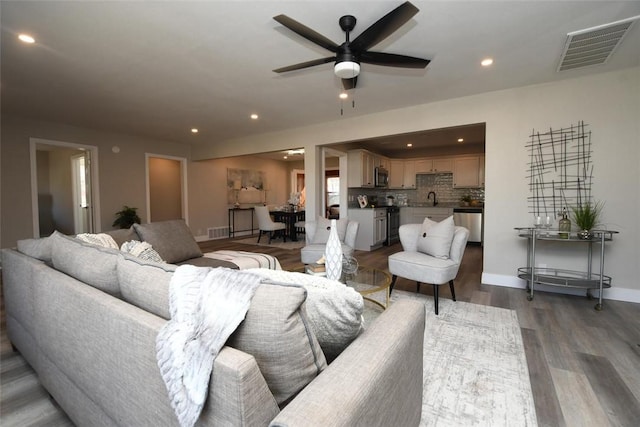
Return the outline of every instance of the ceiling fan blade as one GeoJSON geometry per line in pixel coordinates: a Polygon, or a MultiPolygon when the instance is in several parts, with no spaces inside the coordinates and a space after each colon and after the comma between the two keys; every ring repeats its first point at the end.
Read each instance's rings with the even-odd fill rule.
{"type": "Polygon", "coordinates": [[[294,32],[312,42],[332,52],[337,52],[339,46],[331,40],[293,19],[281,14],[272,18],[294,32]]]}
{"type": "Polygon", "coordinates": [[[353,77],[355,78],[346,79],[342,79],[343,88],[346,90],[349,90],[355,88],[357,83],[357,77],[353,77]]]}
{"type": "Polygon", "coordinates": [[[326,57],[293,65],[285,67],[279,68],[272,71],[279,73],[297,70],[302,69],[335,61],[335,57],[326,57]]]}
{"type": "Polygon", "coordinates": [[[420,10],[408,1],[393,10],[373,24],[357,37],[350,45],[352,50],[358,52],[362,52],[377,44],[389,36],[413,17],[418,11],[420,10]]]}
{"type": "Polygon", "coordinates": [[[360,62],[371,64],[404,68],[425,68],[430,62],[430,60],[408,56],[387,53],[366,51],[360,54],[360,62]]]}

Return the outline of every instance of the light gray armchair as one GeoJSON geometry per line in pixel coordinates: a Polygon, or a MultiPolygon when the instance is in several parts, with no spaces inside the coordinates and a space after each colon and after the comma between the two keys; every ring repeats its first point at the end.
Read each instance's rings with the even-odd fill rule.
{"type": "Polygon", "coordinates": [[[418,242],[421,232],[422,224],[406,224],[399,227],[400,240],[404,251],[393,254],[388,258],[389,270],[392,276],[391,292],[392,291],[398,276],[416,281],[416,292],[418,292],[420,283],[429,283],[433,285],[434,295],[435,314],[438,315],[438,286],[448,283],[452,294],[452,299],[456,301],[453,281],[457,275],[463,257],[469,233],[465,227],[455,226],[454,234],[448,259],[437,258],[418,251],[418,242]]]}
{"type": "MultiPolygon", "coordinates": [[[[306,221],[305,226],[306,246],[301,249],[301,261],[305,264],[311,264],[316,262],[324,255],[326,243],[328,235],[328,230],[318,230],[318,227],[327,227],[328,220],[322,220],[322,222],[306,221]]],[[[345,218],[336,221],[344,223],[338,224],[340,230],[346,222],[346,230],[344,233],[344,239],[341,239],[342,245],[342,251],[345,256],[352,256],[354,250],[356,238],[359,226],[358,221],[350,221],[345,218]]],[[[342,233],[339,231],[339,235],[342,233]]]]}

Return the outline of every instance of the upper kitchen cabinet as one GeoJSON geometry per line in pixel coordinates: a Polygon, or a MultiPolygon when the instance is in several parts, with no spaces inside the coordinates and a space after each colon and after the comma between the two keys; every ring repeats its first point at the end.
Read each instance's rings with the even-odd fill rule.
{"type": "Polygon", "coordinates": [[[455,188],[476,188],[484,186],[484,156],[468,156],[453,159],[453,184],[455,188]]]}
{"type": "Polygon", "coordinates": [[[373,188],[375,184],[374,181],[374,155],[366,150],[350,150],[347,155],[348,163],[348,187],[356,188],[373,188]]]}
{"type": "Polygon", "coordinates": [[[451,172],[453,171],[453,159],[449,158],[436,158],[432,159],[421,159],[415,161],[415,174],[425,174],[451,172]]]}
{"type": "Polygon", "coordinates": [[[416,189],[416,180],[415,161],[411,160],[405,160],[391,159],[389,162],[389,189],[416,189]]]}

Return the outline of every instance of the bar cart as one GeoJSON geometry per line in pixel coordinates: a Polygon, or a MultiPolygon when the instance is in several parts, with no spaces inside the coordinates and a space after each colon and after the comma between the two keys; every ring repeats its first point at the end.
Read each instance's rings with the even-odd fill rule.
{"type": "Polygon", "coordinates": [[[571,288],[579,288],[586,289],[586,294],[589,299],[593,298],[590,290],[599,289],[598,301],[594,308],[598,311],[602,310],[602,300],[603,288],[611,288],[611,277],[604,275],[605,255],[605,243],[613,240],[613,235],[618,233],[617,231],[605,230],[592,230],[592,236],[587,239],[578,238],[577,233],[562,234],[557,230],[544,230],[534,227],[517,227],[519,237],[528,239],[527,254],[527,266],[518,268],[518,277],[527,281],[527,300],[532,301],[534,294],[534,285],[538,284],[571,288]],[[535,262],[537,247],[540,241],[549,241],[576,244],[586,244],[588,261],[587,271],[566,270],[557,268],[535,267],[535,262]],[[599,273],[593,272],[593,244],[600,245],[600,254],[599,273]]]}

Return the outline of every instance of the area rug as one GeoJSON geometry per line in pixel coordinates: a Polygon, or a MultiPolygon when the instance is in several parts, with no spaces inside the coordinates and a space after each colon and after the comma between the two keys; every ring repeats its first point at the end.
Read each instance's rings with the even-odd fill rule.
{"type": "Polygon", "coordinates": [[[235,240],[234,243],[238,243],[270,247],[284,249],[292,250],[296,250],[300,249],[306,245],[304,239],[295,242],[291,241],[283,242],[279,238],[278,240],[274,240],[269,244],[268,236],[264,235],[259,243],[257,243],[257,236],[245,239],[239,240],[235,240]]]}
{"type": "Polygon", "coordinates": [[[426,320],[424,350],[423,399],[421,426],[537,426],[537,419],[522,338],[516,312],[511,310],[444,299],[439,299],[439,316],[435,315],[432,297],[394,289],[391,302],[406,298],[421,300],[425,303],[426,320]]]}

